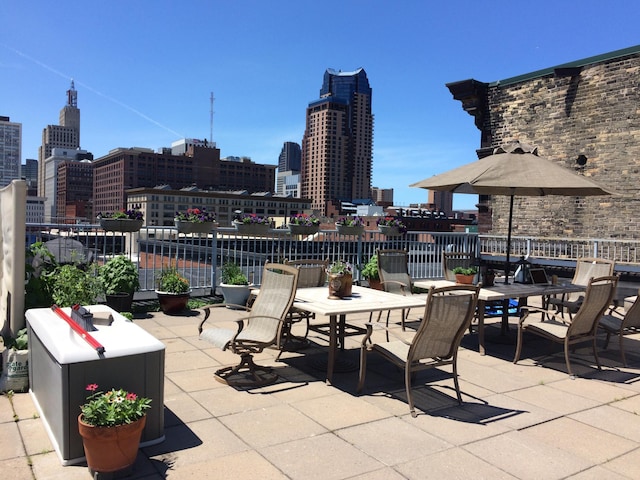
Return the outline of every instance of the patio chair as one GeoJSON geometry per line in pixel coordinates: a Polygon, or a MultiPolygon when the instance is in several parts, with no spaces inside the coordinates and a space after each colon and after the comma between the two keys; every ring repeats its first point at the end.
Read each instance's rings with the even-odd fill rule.
{"type": "Polygon", "coordinates": [[[274,345],[280,349],[283,328],[287,314],[294,300],[298,280],[299,270],[293,266],[268,262],[264,267],[260,289],[249,311],[248,316],[237,320],[238,326],[237,330],[222,328],[208,328],[203,330],[203,326],[215,308],[226,308],[225,304],[217,304],[204,307],[205,317],[198,327],[200,338],[223,350],[228,349],[241,357],[240,363],[236,366],[219,369],[215,373],[216,380],[229,385],[251,387],[271,384],[277,380],[277,374],[273,373],[271,368],[256,365],[253,360],[253,355],[261,352],[267,347],[274,345]]]}
{"type": "Polygon", "coordinates": [[[619,339],[619,346],[622,363],[626,368],[627,365],[624,348],[624,335],[630,333],[636,333],[640,332],[640,289],[638,294],[633,301],[630,306],[625,308],[624,315],[613,308],[605,315],[600,319],[599,327],[606,332],[606,337],[604,348],[607,350],[611,335],[617,335],[619,339]]]}
{"type": "MultiPolygon", "coordinates": [[[[442,251],[442,263],[444,279],[448,281],[457,281],[453,270],[458,267],[467,268],[474,266],[475,258],[473,254],[466,252],[450,252],[442,251]]],[[[477,283],[477,275],[473,282],[473,284],[477,283]]]]}
{"type": "MultiPolygon", "coordinates": [[[[316,318],[313,313],[290,307],[283,330],[283,345],[278,358],[283,351],[288,350],[294,350],[302,348],[308,344],[308,336],[311,319],[316,318]],[[304,335],[300,337],[293,335],[291,331],[293,325],[302,321],[306,321],[306,327],[304,335]]],[[[297,288],[307,288],[324,286],[326,282],[326,271],[329,260],[301,259],[299,260],[285,260],[285,264],[296,267],[299,271],[297,288]]]]}
{"type": "MultiPolygon", "coordinates": [[[[615,265],[613,261],[595,258],[579,258],[576,262],[576,267],[571,284],[577,285],[586,286],[592,278],[613,275],[615,265]]],[[[584,298],[583,292],[576,292],[574,293],[564,294],[559,297],[552,296],[543,299],[543,305],[554,308],[555,312],[554,315],[559,314],[564,319],[564,314],[566,310],[570,320],[578,310],[584,298]]]]}
{"type": "Polygon", "coordinates": [[[583,302],[570,323],[566,323],[555,319],[545,320],[544,316],[539,320],[530,319],[530,313],[544,311],[534,307],[522,307],[523,315],[518,322],[517,346],[513,363],[517,363],[520,357],[523,343],[523,333],[528,332],[564,345],[565,361],[569,375],[574,376],[571,369],[569,352],[570,346],[580,343],[591,341],[594,356],[599,370],[601,368],[596,348],[596,336],[598,328],[598,322],[611,302],[619,279],[615,276],[604,276],[589,280],[583,302]]]}
{"type": "Polygon", "coordinates": [[[356,391],[360,392],[364,387],[367,364],[367,354],[374,351],[404,370],[406,394],[411,415],[416,417],[411,384],[415,373],[421,370],[448,365],[452,365],[454,382],[458,403],[462,404],[462,400],[457,375],[457,353],[462,338],[475,312],[479,286],[456,285],[439,288],[430,288],[427,299],[423,319],[410,341],[391,331],[392,335],[398,339],[381,343],[370,343],[374,327],[389,329],[377,323],[370,322],[366,323],[367,331],[361,345],[359,383],[356,391]]]}
{"type": "MultiPolygon", "coordinates": [[[[413,283],[408,271],[408,254],[406,250],[392,249],[379,249],[376,253],[380,282],[385,292],[406,296],[413,295],[412,289],[413,283]]],[[[401,328],[405,332],[405,322],[409,312],[408,308],[401,311],[401,328]]],[[[387,311],[387,316],[386,323],[388,327],[390,311],[387,311]]],[[[379,322],[382,312],[381,311],[378,317],[379,322]]]]}

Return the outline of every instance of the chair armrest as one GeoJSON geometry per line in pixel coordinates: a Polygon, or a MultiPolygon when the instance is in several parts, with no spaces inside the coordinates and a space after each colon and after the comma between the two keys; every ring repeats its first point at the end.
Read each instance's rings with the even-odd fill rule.
{"type": "MultiPolygon", "coordinates": [[[[211,314],[211,310],[213,309],[225,307],[232,306],[237,309],[241,310],[250,311],[246,306],[240,305],[236,305],[224,303],[218,303],[216,304],[212,304],[201,307],[205,312],[205,317],[199,325],[198,330],[199,334],[202,333],[203,325],[208,319],[211,314]]],[[[238,319],[242,324],[244,319],[238,319]]]]}
{"type": "Polygon", "coordinates": [[[389,328],[379,323],[375,322],[367,322],[364,324],[367,328],[367,332],[362,340],[361,345],[366,347],[366,343],[371,340],[370,339],[372,335],[374,328],[385,331],[397,339],[410,346],[410,343],[406,339],[396,333],[395,330],[389,328]]]}
{"type": "MultiPolygon", "coordinates": [[[[390,280],[386,281],[381,281],[381,285],[390,284],[392,284],[399,285],[403,293],[404,294],[407,288],[411,287],[410,286],[403,282],[401,282],[393,280],[390,280]]],[[[411,292],[410,288],[408,292],[411,292]]]]}

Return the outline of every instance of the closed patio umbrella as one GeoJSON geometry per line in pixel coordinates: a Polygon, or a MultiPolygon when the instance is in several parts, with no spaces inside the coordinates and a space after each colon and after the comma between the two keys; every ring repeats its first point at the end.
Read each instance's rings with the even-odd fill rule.
{"type": "Polygon", "coordinates": [[[579,196],[612,195],[613,192],[588,179],[537,155],[537,148],[517,142],[511,145],[496,148],[492,154],[481,159],[410,185],[431,190],[458,193],[488,195],[505,195],[510,197],[505,276],[505,284],[510,270],[510,260],[511,238],[514,196],[544,196],[548,195],[579,196]]]}

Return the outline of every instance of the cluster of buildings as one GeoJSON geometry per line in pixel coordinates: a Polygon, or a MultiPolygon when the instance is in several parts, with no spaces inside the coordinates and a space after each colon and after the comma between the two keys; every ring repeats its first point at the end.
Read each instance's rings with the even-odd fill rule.
{"type": "MultiPolygon", "coordinates": [[[[28,222],[65,223],[92,222],[97,214],[140,205],[144,211],[147,225],[172,225],[174,212],[195,206],[203,206],[215,212],[221,225],[229,224],[239,212],[262,214],[286,220],[292,213],[311,212],[329,220],[339,215],[354,213],[361,207],[377,206],[376,212],[393,205],[393,190],[371,187],[373,139],[372,91],[365,71],[343,72],[329,69],[325,72],[319,98],[309,104],[306,110],[306,125],[301,144],[285,141],[277,165],[255,163],[248,157],[223,157],[213,140],[182,139],[157,150],[137,147],[115,148],[97,159],[91,152],[81,148],[81,126],[77,92],[72,81],[66,93],[66,103],[59,113],[59,124],[44,127],[37,160],[27,159],[21,170],[21,123],[10,122],[10,117],[0,117],[0,187],[14,179],[25,178],[29,191],[28,222]]],[[[451,196],[434,206],[440,210],[451,208],[451,196]]]]}

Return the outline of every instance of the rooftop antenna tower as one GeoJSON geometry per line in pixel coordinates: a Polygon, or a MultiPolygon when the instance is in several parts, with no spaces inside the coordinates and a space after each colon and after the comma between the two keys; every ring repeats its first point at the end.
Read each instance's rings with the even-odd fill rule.
{"type": "Polygon", "coordinates": [[[213,92],[211,92],[210,97],[210,136],[209,141],[210,145],[213,145],[213,138],[212,140],[213,132],[213,116],[214,112],[213,108],[214,102],[214,97],[213,92]]]}

